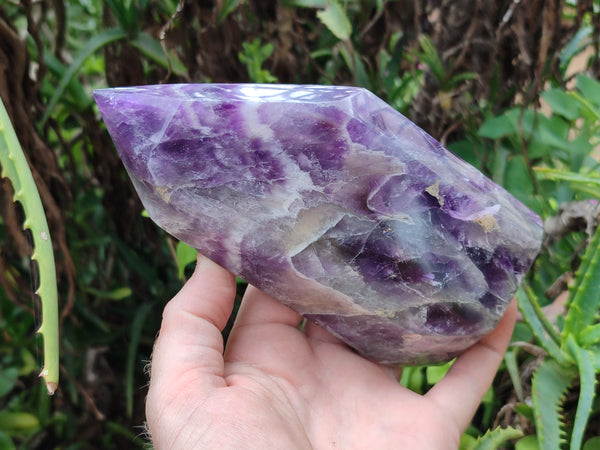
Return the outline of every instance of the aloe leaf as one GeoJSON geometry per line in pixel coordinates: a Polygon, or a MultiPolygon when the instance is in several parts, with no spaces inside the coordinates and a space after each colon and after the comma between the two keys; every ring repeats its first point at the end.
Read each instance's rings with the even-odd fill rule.
{"type": "Polygon", "coordinates": [[[42,203],[29,166],[3,103],[0,100],[0,163],[2,167],[2,177],[7,177],[13,185],[14,193],[14,199],[22,205],[25,216],[23,228],[31,231],[34,247],[31,259],[37,262],[39,274],[37,294],[41,300],[42,312],[42,322],[38,332],[43,336],[44,365],[40,375],[44,378],[49,393],[53,394],[57,388],[59,376],[59,342],[58,319],[58,300],[56,274],[53,248],[48,225],[42,203]]]}
{"type": "Polygon", "coordinates": [[[582,445],[585,432],[592,408],[595,395],[596,384],[595,361],[595,353],[582,348],[576,343],[572,335],[567,338],[567,344],[577,363],[580,379],[580,393],[573,426],[570,448],[572,450],[579,450],[582,445]]]}
{"type": "Polygon", "coordinates": [[[516,295],[519,309],[525,320],[541,347],[553,358],[563,365],[569,365],[573,363],[569,354],[563,351],[559,346],[560,339],[553,327],[548,321],[540,307],[536,297],[529,287],[524,285],[518,289],[516,295]]]}
{"type": "Polygon", "coordinates": [[[43,127],[61,98],[70,81],[89,56],[99,49],[112,42],[126,38],[128,34],[121,28],[111,28],[103,31],[96,35],[86,43],[86,45],[79,50],[72,62],[61,78],[48,105],[40,123],[41,127],[43,127]]]}
{"type": "Polygon", "coordinates": [[[579,333],[578,337],[578,341],[582,347],[587,347],[592,346],[600,343],[600,322],[591,326],[586,327],[579,333]]]}
{"type": "Polygon", "coordinates": [[[492,430],[488,430],[483,436],[479,437],[474,445],[467,448],[470,450],[493,450],[498,448],[502,444],[506,443],[507,441],[519,438],[523,436],[523,431],[510,427],[504,428],[498,427],[492,430]]]}
{"type": "Polygon", "coordinates": [[[576,274],[573,286],[571,289],[567,303],[568,308],[563,331],[563,336],[567,337],[572,334],[578,337],[582,332],[595,323],[598,317],[598,312],[600,308],[600,226],[595,232],[584,254],[579,268],[576,274]]]}
{"type": "Polygon", "coordinates": [[[576,371],[564,368],[552,359],[546,359],[539,366],[532,378],[532,397],[534,409],[534,415],[539,447],[546,450],[559,450],[564,439],[563,420],[561,411],[565,393],[576,377],[576,371]]]}

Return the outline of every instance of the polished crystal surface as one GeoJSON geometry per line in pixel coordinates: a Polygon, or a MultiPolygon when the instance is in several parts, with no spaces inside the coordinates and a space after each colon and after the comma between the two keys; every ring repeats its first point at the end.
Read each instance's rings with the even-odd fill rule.
{"type": "Polygon", "coordinates": [[[171,234],[333,333],[366,357],[385,363],[420,364],[446,361],[460,353],[494,328],[540,248],[542,231],[540,219],[506,191],[456,156],[372,93],[354,87],[222,84],[179,84],[97,90],[94,98],[129,174],[152,220],[171,234]]]}

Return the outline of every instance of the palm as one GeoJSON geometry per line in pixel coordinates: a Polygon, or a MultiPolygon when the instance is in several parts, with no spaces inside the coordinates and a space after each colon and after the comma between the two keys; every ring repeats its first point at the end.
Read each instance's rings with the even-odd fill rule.
{"type": "Polygon", "coordinates": [[[203,261],[201,267],[179,295],[166,307],[160,338],[155,349],[147,408],[148,423],[157,448],[433,448],[457,448],[461,432],[468,424],[495,371],[508,338],[514,317],[487,338],[464,355],[445,378],[424,397],[399,386],[392,370],[365,360],[322,329],[309,323],[303,331],[298,331],[301,316],[252,287],[247,292],[223,357],[220,333],[232,309],[234,283],[230,274],[208,261],[203,261]]]}

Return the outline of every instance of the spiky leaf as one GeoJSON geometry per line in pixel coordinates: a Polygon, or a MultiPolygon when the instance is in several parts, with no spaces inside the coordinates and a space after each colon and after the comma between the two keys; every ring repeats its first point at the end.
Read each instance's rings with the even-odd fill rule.
{"type": "Polygon", "coordinates": [[[569,354],[561,349],[558,344],[560,338],[554,330],[542,311],[537,298],[530,288],[524,285],[517,291],[516,295],[519,309],[530,329],[543,349],[554,359],[564,365],[572,364],[572,359],[569,354]]]}
{"type": "Polygon", "coordinates": [[[580,334],[589,326],[593,325],[597,321],[600,308],[600,226],[594,234],[583,257],[575,278],[568,300],[568,310],[562,335],[564,340],[572,334],[579,338],[580,334]]]}
{"type": "Polygon", "coordinates": [[[534,415],[539,446],[546,450],[559,450],[563,441],[564,429],[564,424],[561,412],[565,393],[575,378],[577,374],[575,369],[568,369],[561,366],[553,359],[545,359],[537,369],[532,379],[532,397],[534,409],[534,415]]]}
{"type": "Polygon", "coordinates": [[[30,169],[2,100],[0,102],[0,163],[2,167],[2,177],[7,177],[12,184],[15,194],[13,199],[22,205],[25,216],[23,227],[30,230],[33,238],[34,249],[31,259],[37,262],[39,275],[37,295],[39,295],[42,305],[42,322],[38,332],[43,336],[44,346],[44,366],[41,373],[50,394],[54,393],[57,387],[59,375],[59,364],[58,360],[59,348],[57,287],[54,256],[50,234],[41,200],[30,169]]]}
{"type": "Polygon", "coordinates": [[[523,436],[523,431],[510,427],[504,428],[498,427],[492,430],[489,430],[482,436],[478,438],[474,446],[470,447],[469,450],[492,450],[496,449],[501,445],[507,442],[507,441],[519,438],[523,436]]]}
{"type": "Polygon", "coordinates": [[[595,393],[596,385],[595,358],[595,354],[591,351],[581,348],[575,341],[572,335],[568,337],[568,346],[577,363],[580,379],[580,392],[571,439],[570,450],[578,450],[581,448],[586,428],[592,409],[595,393]]]}

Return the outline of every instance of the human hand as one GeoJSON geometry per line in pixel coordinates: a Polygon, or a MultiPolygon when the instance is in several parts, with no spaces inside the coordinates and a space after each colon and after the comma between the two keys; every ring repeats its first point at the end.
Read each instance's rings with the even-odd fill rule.
{"type": "Polygon", "coordinates": [[[417,394],[400,385],[394,370],[366,360],[323,329],[309,322],[301,332],[298,328],[302,316],[249,285],[224,352],[221,333],[233,309],[235,290],[235,276],[206,258],[200,256],[194,274],[178,294],[165,307],[161,329],[154,349],[146,408],[148,427],[156,449],[364,449],[457,449],[460,439],[492,381],[508,344],[515,321],[516,305],[514,300],[495,330],[460,356],[443,379],[424,395],[417,394]]]}

